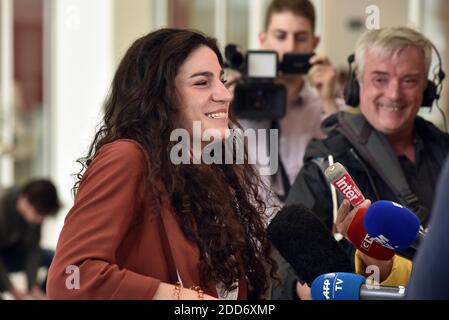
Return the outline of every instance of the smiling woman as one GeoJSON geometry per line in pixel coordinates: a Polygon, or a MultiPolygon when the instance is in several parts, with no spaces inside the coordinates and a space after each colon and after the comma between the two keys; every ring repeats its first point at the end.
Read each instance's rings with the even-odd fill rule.
{"type": "Polygon", "coordinates": [[[219,131],[224,138],[225,132],[229,128],[228,119],[229,104],[232,98],[231,94],[225,86],[224,73],[216,53],[209,47],[203,45],[193,51],[181,66],[175,79],[178,100],[181,107],[183,126],[193,134],[193,121],[201,121],[203,130],[214,129],[219,131]]]}
{"type": "Polygon", "coordinates": [[[106,102],[103,123],[96,135],[87,156],[79,160],[83,167],[75,188],[75,204],[68,214],[58,243],[54,260],[49,273],[48,292],[50,298],[63,299],[205,299],[222,298],[233,299],[262,298],[269,286],[269,278],[275,271],[275,262],[268,257],[271,250],[264,230],[265,205],[258,193],[260,183],[254,170],[249,164],[203,164],[193,165],[175,164],[170,161],[170,151],[177,142],[169,140],[171,133],[177,129],[193,130],[192,123],[200,121],[204,129],[215,129],[223,132],[234,124],[228,112],[231,95],[223,84],[222,59],[215,40],[193,31],[174,29],[161,29],[139,39],[130,47],[119,66],[114,78],[110,95],[106,102]],[[76,271],[72,276],[67,269],[76,271]],[[80,285],[73,287],[71,280],[80,285]]]}

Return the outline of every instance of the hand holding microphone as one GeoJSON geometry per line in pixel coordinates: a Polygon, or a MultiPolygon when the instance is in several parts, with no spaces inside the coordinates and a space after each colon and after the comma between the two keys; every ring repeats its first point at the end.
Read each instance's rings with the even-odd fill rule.
{"type": "Polygon", "coordinates": [[[359,250],[358,256],[365,266],[376,265],[379,269],[380,282],[386,280],[391,272],[393,263],[394,251],[381,245],[368,235],[363,225],[363,219],[364,215],[367,210],[365,206],[369,206],[370,204],[369,200],[366,200],[360,205],[349,212],[349,204],[346,199],[339,209],[339,213],[337,216],[337,223],[336,221],[337,230],[359,250]],[[343,218],[343,222],[338,221],[343,218]]]}
{"type": "Polygon", "coordinates": [[[325,175],[328,181],[346,198],[338,209],[337,216],[335,223],[336,231],[347,238],[347,230],[359,206],[363,208],[370,206],[370,201],[366,199],[345,168],[338,161],[328,167],[325,171],[325,175]],[[350,211],[350,204],[356,208],[350,211]]]}
{"type": "MultiPolygon", "coordinates": [[[[382,261],[388,261],[392,259],[394,255],[394,251],[379,244],[373,238],[369,236],[364,226],[364,219],[367,209],[371,205],[370,200],[366,200],[361,192],[347,171],[340,163],[337,162],[326,169],[325,174],[329,182],[333,184],[346,198],[338,209],[337,218],[335,223],[337,231],[347,239],[361,252],[367,256],[382,261]],[[350,203],[357,207],[350,211],[350,203]]],[[[362,259],[366,263],[366,257],[361,255],[362,259]]]]}
{"type": "MultiPolygon", "coordinates": [[[[425,234],[420,228],[420,224],[419,220],[413,212],[406,208],[394,202],[382,200],[376,202],[370,206],[369,203],[363,202],[365,198],[345,168],[340,163],[336,162],[325,170],[325,174],[329,182],[333,184],[348,201],[343,201],[338,211],[336,225],[338,231],[352,242],[346,233],[357,210],[353,210],[349,213],[349,202],[354,206],[369,207],[365,215],[363,219],[363,226],[367,233],[380,244],[387,248],[400,252],[405,250],[409,247],[416,249],[425,234]]],[[[369,252],[364,253],[371,256],[369,252]]]]}
{"type": "Polygon", "coordinates": [[[366,208],[358,208],[347,230],[347,239],[362,253],[370,257],[378,260],[387,261],[391,260],[395,254],[394,250],[385,247],[380,244],[371,237],[369,235],[366,230],[364,226],[364,218],[368,209],[366,208]]]}
{"type": "Polygon", "coordinates": [[[325,171],[325,175],[327,179],[345,198],[349,200],[351,204],[355,207],[361,204],[365,199],[362,193],[349,174],[345,168],[338,161],[328,167],[325,171]]]}
{"type": "Polygon", "coordinates": [[[350,226],[351,226],[355,216],[358,211],[364,209],[366,210],[371,204],[370,200],[364,200],[360,205],[356,207],[351,210],[349,201],[345,199],[342,203],[338,210],[337,214],[337,218],[335,223],[336,231],[342,235],[347,239],[352,242],[348,235],[348,231],[350,226]]]}

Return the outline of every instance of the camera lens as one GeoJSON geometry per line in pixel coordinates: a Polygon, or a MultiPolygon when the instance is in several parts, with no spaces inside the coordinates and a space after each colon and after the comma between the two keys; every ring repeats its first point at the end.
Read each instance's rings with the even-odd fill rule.
{"type": "Polygon", "coordinates": [[[255,109],[259,109],[257,110],[263,109],[264,105],[264,91],[261,89],[257,89],[254,93],[254,98],[252,102],[255,109]]]}

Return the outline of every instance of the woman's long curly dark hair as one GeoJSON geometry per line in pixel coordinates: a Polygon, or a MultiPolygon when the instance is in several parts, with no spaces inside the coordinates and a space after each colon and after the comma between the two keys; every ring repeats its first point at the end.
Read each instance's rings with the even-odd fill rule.
{"type": "Polygon", "coordinates": [[[168,194],[184,233],[199,246],[201,257],[200,265],[202,286],[207,286],[208,282],[222,283],[226,291],[232,290],[244,271],[248,282],[249,298],[261,298],[269,286],[269,275],[274,276],[277,264],[270,257],[270,245],[266,237],[264,221],[266,206],[259,194],[260,181],[253,167],[248,164],[176,165],[170,161],[170,150],[177,143],[170,141],[170,135],[173,130],[179,128],[180,111],[176,99],[175,77],[179,68],[190,54],[200,46],[207,46],[215,52],[221,65],[223,61],[215,40],[195,31],[165,28],[151,33],[135,41],[124,56],[113,79],[111,91],[106,101],[104,120],[89,149],[87,156],[78,160],[83,166],[74,188],[75,194],[82,176],[96,152],[104,145],[119,139],[132,139],[142,145],[147,152],[149,164],[148,186],[155,186],[157,181],[162,181],[165,189],[168,194]],[[269,265],[270,273],[266,272],[269,265]]]}

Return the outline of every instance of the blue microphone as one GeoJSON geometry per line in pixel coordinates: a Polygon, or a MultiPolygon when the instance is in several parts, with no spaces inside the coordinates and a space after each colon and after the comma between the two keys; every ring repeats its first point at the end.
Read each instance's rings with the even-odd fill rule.
{"type": "Polygon", "coordinates": [[[321,275],[312,282],[311,291],[312,300],[400,300],[405,298],[405,287],[400,286],[396,287],[374,285],[365,285],[366,280],[363,276],[351,273],[329,273],[321,275]]]}
{"type": "Polygon", "coordinates": [[[381,244],[388,248],[401,252],[411,247],[415,249],[417,248],[421,239],[425,234],[420,231],[420,222],[417,216],[409,209],[391,201],[380,200],[373,203],[367,210],[364,219],[364,225],[368,234],[381,244]]]}

